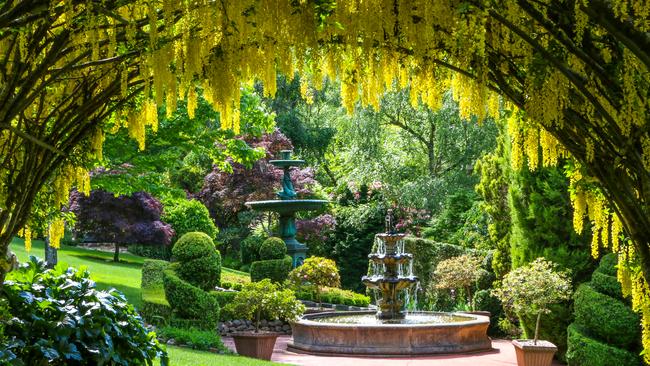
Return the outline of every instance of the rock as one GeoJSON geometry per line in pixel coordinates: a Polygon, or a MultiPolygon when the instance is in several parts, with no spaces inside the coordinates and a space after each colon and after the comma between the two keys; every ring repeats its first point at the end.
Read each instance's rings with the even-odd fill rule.
{"type": "Polygon", "coordinates": [[[288,324],[286,324],[282,326],[282,330],[286,331],[291,330],[291,326],[288,324]]]}
{"type": "Polygon", "coordinates": [[[266,326],[268,323],[268,321],[264,319],[263,318],[260,322],[260,326],[266,326]]]}
{"type": "Polygon", "coordinates": [[[267,326],[264,327],[261,327],[261,330],[268,331],[271,329],[267,326]]]}
{"type": "Polygon", "coordinates": [[[233,325],[232,321],[227,321],[225,322],[226,326],[230,327],[234,326],[233,325]]]}
{"type": "Polygon", "coordinates": [[[176,343],[176,341],[172,338],[173,339],[169,339],[166,343],[168,345],[175,345],[176,343]]]}
{"type": "Polygon", "coordinates": [[[240,324],[240,325],[236,327],[237,332],[238,331],[242,331],[247,329],[246,325],[240,324]]]}
{"type": "Polygon", "coordinates": [[[242,325],[242,321],[238,319],[236,320],[235,320],[232,322],[234,326],[237,326],[238,327],[242,325]]]}

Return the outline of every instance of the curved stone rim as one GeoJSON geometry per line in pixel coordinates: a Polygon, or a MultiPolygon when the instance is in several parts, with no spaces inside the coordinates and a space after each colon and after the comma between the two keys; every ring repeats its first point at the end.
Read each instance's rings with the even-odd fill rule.
{"type": "Polygon", "coordinates": [[[433,323],[411,324],[393,324],[389,323],[383,324],[365,324],[343,323],[328,323],[309,320],[318,318],[357,315],[367,315],[376,314],[376,311],[371,311],[364,310],[360,311],[327,312],[308,314],[290,324],[304,324],[313,327],[340,328],[427,328],[434,327],[438,328],[442,327],[446,328],[461,327],[482,324],[489,324],[490,320],[488,316],[456,312],[431,312],[421,311],[410,313],[432,315],[450,315],[467,318],[467,321],[463,321],[447,323],[433,323]]]}

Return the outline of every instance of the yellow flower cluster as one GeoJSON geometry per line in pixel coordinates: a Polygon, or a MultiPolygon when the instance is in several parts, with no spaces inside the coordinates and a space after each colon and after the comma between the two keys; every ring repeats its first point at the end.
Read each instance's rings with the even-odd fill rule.
{"type": "Polygon", "coordinates": [[[21,233],[21,235],[24,239],[24,245],[27,251],[29,252],[31,251],[32,243],[32,237],[33,239],[31,228],[27,225],[25,225],[21,233]]]}
{"type": "Polygon", "coordinates": [[[61,239],[64,237],[65,227],[65,221],[61,218],[55,218],[49,225],[48,235],[49,241],[49,245],[54,248],[60,248],[61,239]]]}

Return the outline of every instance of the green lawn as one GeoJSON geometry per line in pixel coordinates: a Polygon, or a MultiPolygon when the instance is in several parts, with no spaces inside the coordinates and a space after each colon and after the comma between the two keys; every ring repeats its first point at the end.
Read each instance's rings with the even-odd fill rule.
{"type": "Polygon", "coordinates": [[[217,365],[240,366],[262,366],[279,365],[276,363],[258,360],[239,356],[233,356],[217,355],[213,353],[193,350],[179,347],[169,346],[167,350],[170,358],[170,362],[172,366],[180,365],[195,366],[210,366],[217,365]]]}
{"type": "MultiPolygon", "coordinates": [[[[59,263],[65,263],[70,266],[78,267],[83,266],[87,267],[92,277],[97,283],[97,287],[101,289],[115,288],[122,292],[134,306],[139,307],[141,302],[141,268],[144,258],[126,253],[120,253],[120,263],[113,262],[113,253],[105,252],[74,247],[64,247],[58,251],[59,263]]],[[[238,366],[253,366],[274,365],[275,363],[262,361],[236,356],[225,356],[207,352],[175,347],[168,347],[171,366],[229,365],[238,366]]],[[[29,255],[34,255],[43,259],[44,255],[43,241],[33,240],[31,252],[27,253],[22,239],[16,238],[12,242],[10,248],[17,256],[20,261],[26,261],[29,255]]],[[[247,273],[226,268],[222,268],[222,280],[241,283],[250,281],[247,273]]]]}

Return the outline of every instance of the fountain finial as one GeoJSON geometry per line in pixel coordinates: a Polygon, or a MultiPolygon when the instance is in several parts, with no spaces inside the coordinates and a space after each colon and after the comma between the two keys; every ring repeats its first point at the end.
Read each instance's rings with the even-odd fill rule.
{"type": "Polygon", "coordinates": [[[393,210],[391,209],[387,209],[387,214],[385,218],[385,229],[387,234],[395,234],[396,230],[394,224],[394,219],[393,210]]]}

